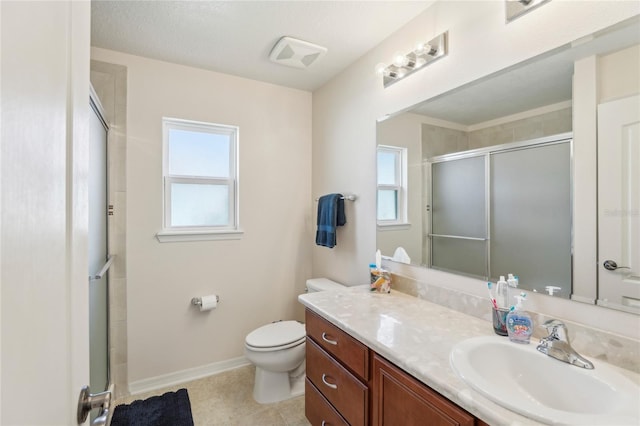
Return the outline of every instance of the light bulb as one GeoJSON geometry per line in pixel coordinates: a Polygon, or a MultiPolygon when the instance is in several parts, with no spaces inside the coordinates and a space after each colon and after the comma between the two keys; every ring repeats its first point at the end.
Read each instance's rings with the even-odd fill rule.
{"type": "Polygon", "coordinates": [[[396,52],[393,56],[393,62],[397,67],[401,67],[405,65],[406,65],[407,59],[405,55],[400,52],[396,52]]]}
{"type": "Polygon", "coordinates": [[[419,42],[415,44],[414,52],[418,55],[420,55],[425,53],[425,43],[419,42]]]}
{"type": "Polygon", "coordinates": [[[384,75],[386,67],[386,64],[382,63],[378,63],[375,67],[375,70],[376,74],[380,75],[384,75]]]}

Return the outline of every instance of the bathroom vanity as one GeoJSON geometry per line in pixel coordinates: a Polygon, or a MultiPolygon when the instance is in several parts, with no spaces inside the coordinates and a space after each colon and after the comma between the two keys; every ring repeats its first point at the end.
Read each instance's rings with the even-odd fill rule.
{"type": "Polygon", "coordinates": [[[345,424],[358,425],[371,424],[375,425],[390,424],[447,424],[471,426],[485,424],[414,378],[375,352],[312,311],[306,309],[307,343],[306,415],[312,424],[345,424]]]}
{"type": "Polygon", "coordinates": [[[470,388],[450,367],[450,350],[460,342],[476,336],[495,336],[489,322],[395,291],[389,294],[370,293],[367,285],[336,292],[332,291],[301,295],[298,300],[306,306],[307,353],[307,371],[305,404],[306,416],[313,425],[449,424],[460,425],[512,424],[531,425],[540,423],[503,407],[470,388]]]}
{"type": "MultiPolygon", "coordinates": [[[[306,325],[307,333],[306,360],[307,370],[305,406],[306,416],[313,425],[447,424],[472,426],[486,424],[483,420],[461,407],[457,403],[414,376],[401,359],[398,335],[411,340],[411,325],[398,318],[388,309],[383,309],[386,313],[376,314],[377,309],[395,302],[398,312],[406,312],[403,306],[414,301],[442,312],[447,309],[395,292],[391,294],[370,294],[365,286],[341,292],[326,292],[299,296],[300,300],[306,307],[306,325]],[[397,355],[383,349],[380,344],[395,347],[397,355]],[[368,324],[363,328],[357,326],[361,321],[368,324]],[[375,336],[370,334],[366,329],[375,330],[375,336]]],[[[481,321],[459,314],[466,321],[481,321]]],[[[444,360],[444,369],[448,370],[448,355],[444,360]]],[[[435,359],[421,366],[432,367],[435,359]]],[[[487,330],[491,332],[491,325],[487,323],[487,330]]],[[[458,320],[458,327],[465,328],[458,320]]],[[[434,335],[433,343],[439,339],[434,335]]],[[[427,353],[429,345],[424,345],[427,353]]],[[[419,333],[414,336],[420,340],[419,333]]]]}
{"type": "Polygon", "coordinates": [[[307,418],[314,424],[321,424],[325,420],[330,424],[367,424],[369,411],[368,406],[370,390],[368,384],[370,377],[369,349],[361,343],[329,322],[307,309],[305,317],[307,334],[306,353],[307,376],[305,386],[306,397],[305,404],[307,418]]]}

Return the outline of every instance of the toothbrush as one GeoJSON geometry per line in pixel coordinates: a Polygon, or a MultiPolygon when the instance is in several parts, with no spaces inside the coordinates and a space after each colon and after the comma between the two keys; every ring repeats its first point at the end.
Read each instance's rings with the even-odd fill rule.
{"type": "Polygon", "coordinates": [[[492,294],[491,290],[492,284],[493,283],[489,282],[487,284],[489,296],[491,302],[493,306],[497,311],[498,308],[497,303],[495,299],[492,294]]]}
{"type": "MultiPolygon", "coordinates": [[[[526,299],[527,295],[525,292],[521,292],[520,295],[521,301],[524,301],[526,299]]],[[[511,305],[509,309],[510,312],[514,310],[515,310],[516,306],[517,305],[511,305]]],[[[519,296],[515,296],[516,298],[519,296]]]]}

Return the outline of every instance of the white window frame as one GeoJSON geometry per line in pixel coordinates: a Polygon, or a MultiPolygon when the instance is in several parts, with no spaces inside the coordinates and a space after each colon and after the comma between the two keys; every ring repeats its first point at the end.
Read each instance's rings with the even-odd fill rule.
{"type": "MultiPolygon", "coordinates": [[[[377,184],[376,197],[380,190],[393,190],[397,193],[396,216],[396,220],[383,220],[377,219],[377,225],[380,230],[396,230],[406,228],[410,225],[408,222],[408,208],[407,204],[408,200],[407,193],[407,161],[408,151],[406,147],[401,147],[386,145],[378,145],[376,153],[376,161],[379,152],[387,152],[395,154],[395,175],[394,184],[377,184]]],[[[378,218],[378,212],[376,211],[376,218],[378,218]]],[[[376,209],[377,211],[377,201],[376,203],[376,209]]]]}
{"type": "Polygon", "coordinates": [[[163,229],[155,235],[160,242],[192,241],[240,239],[243,233],[239,226],[239,180],[238,153],[239,127],[233,126],[163,117],[162,121],[163,131],[163,229]],[[169,132],[173,129],[229,136],[230,143],[229,152],[229,178],[218,178],[183,175],[173,175],[169,173],[169,132]],[[171,226],[171,187],[172,183],[180,183],[218,185],[224,185],[228,187],[229,193],[229,220],[226,225],[218,226],[171,226]]]}

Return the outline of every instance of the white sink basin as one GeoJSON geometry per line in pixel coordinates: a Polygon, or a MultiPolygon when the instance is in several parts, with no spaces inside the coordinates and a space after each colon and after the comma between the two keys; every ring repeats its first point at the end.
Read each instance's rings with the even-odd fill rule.
{"type": "Polygon", "coordinates": [[[525,345],[510,342],[506,337],[488,336],[465,340],[454,347],[450,357],[452,367],[468,385],[496,403],[525,416],[545,423],[583,425],[640,425],[640,387],[609,365],[591,359],[596,369],[588,370],[559,361],[537,351],[535,342],[525,345]]]}

